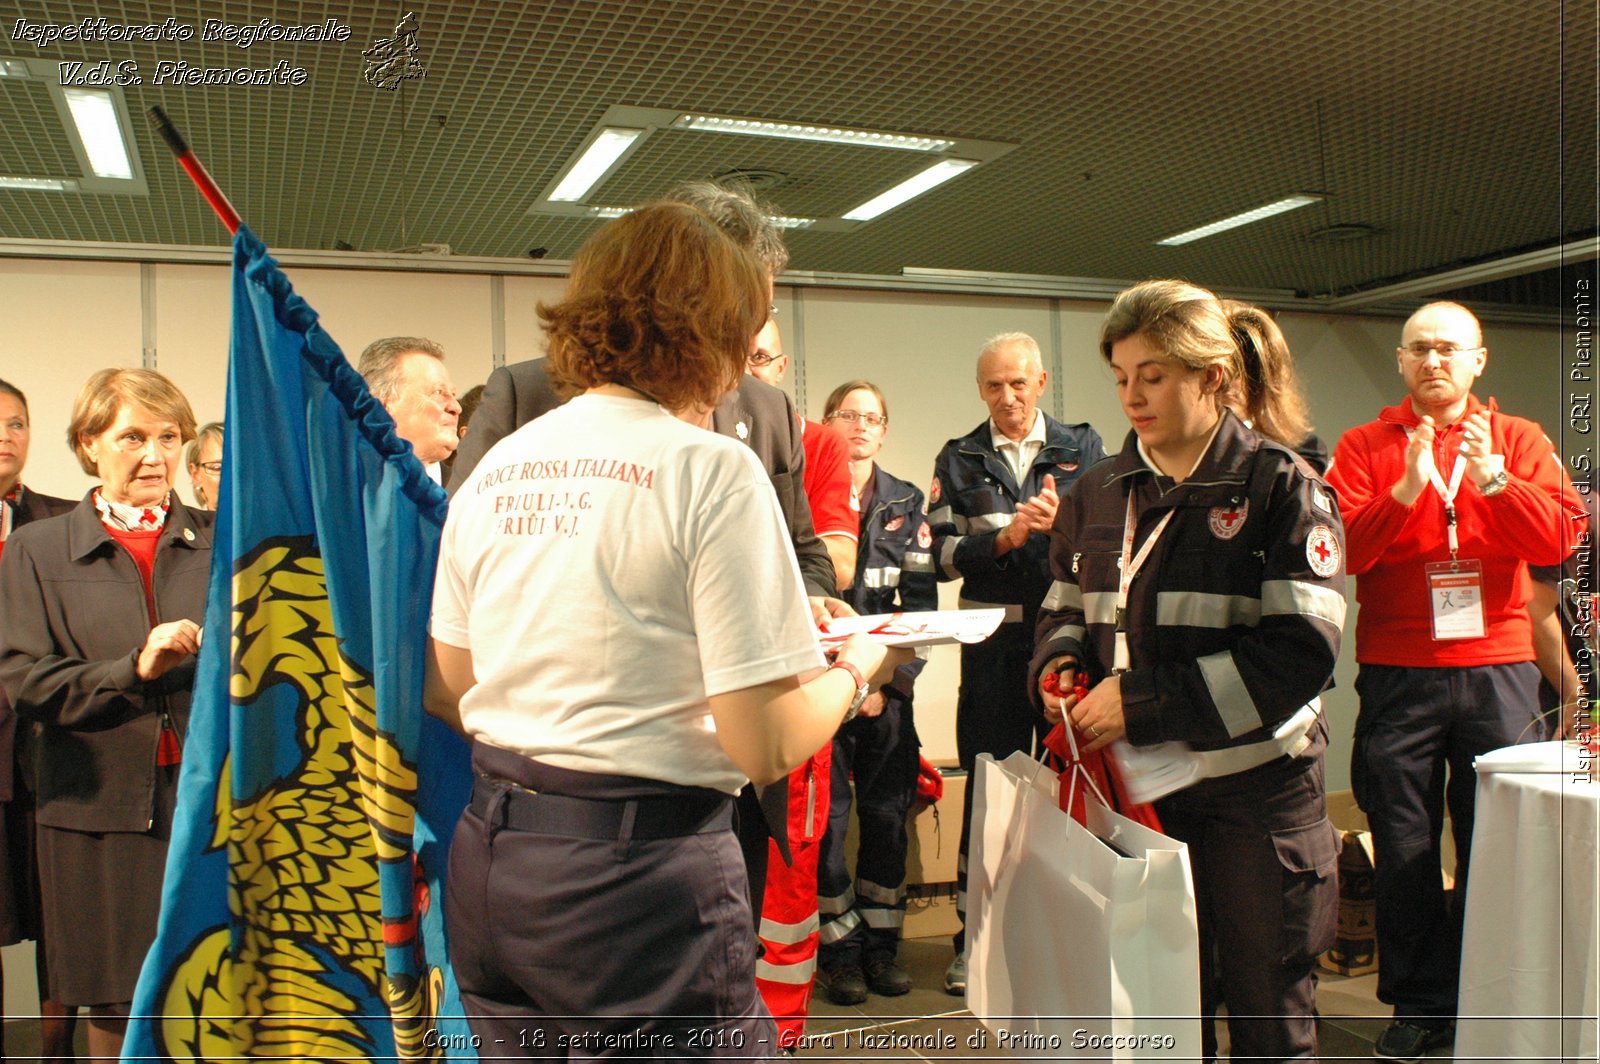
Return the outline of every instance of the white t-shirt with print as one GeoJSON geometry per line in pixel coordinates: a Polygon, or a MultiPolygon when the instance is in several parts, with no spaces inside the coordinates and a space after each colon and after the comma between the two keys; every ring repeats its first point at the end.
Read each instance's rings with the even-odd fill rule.
{"type": "Polygon", "coordinates": [[[556,767],[655,779],[735,793],[747,780],[718,745],[706,697],[816,670],[824,665],[788,534],[768,478],[747,446],[678,420],[652,401],[584,394],[511,434],[488,452],[452,501],[440,552],[430,632],[439,642],[470,649],[477,683],[461,700],[461,717],[469,735],[556,767]]]}

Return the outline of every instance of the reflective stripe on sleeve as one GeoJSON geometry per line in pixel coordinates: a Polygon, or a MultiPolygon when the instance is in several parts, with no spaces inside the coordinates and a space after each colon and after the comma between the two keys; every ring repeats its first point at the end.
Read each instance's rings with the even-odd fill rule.
{"type": "Polygon", "coordinates": [[[1262,612],[1262,601],[1252,596],[1232,595],[1187,591],[1157,593],[1157,624],[1161,626],[1181,626],[1224,629],[1237,625],[1255,627],[1259,622],[1262,612]]]}
{"type": "Polygon", "coordinates": [[[1197,662],[1208,690],[1216,707],[1220,718],[1230,737],[1236,737],[1261,727],[1261,718],[1230,651],[1221,652],[1199,658],[1197,662]]]}
{"type": "Polygon", "coordinates": [[[903,558],[904,571],[916,573],[931,573],[935,572],[932,555],[926,552],[907,551],[903,558]]]}
{"type": "Polygon", "coordinates": [[[1077,583],[1057,580],[1053,582],[1042,603],[1042,608],[1048,610],[1058,610],[1066,608],[1083,608],[1083,595],[1077,583]]]}
{"type": "Polygon", "coordinates": [[[1082,602],[1086,623],[1114,625],[1116,621],[1117,595],[1116,591],[1103,591],[1082,593],[1082,602]]]}
{"type": "Polygon", "coordinates": [[[930,525],[955,524],[952,508],[947,504],[936,508],[927,515],[927,520],[930,525]]]}
{"type": "Polygon", "coordinates": [[[963,538],[959,536],[948,536],[943,540],[940,550],[939,564],[946,576],[952,579],[959,579],[961,575],[954,565],[954,557],[957,549],[963,538]]]}
{"type": "MultiPolygon", "coordinates": [[[[971,533],[979,533],[997,531],[1010,525],[1015,519],[1015,513],[1003,513],[998,512],[972,516],[966,519],[966,528],[962,530],[971,533]]],[[[958,518],[958,526],[961,519],[958,518]]]]}
{"type": "Polygon", "coordinates": [[[1342,629],[1346,617],[1347,603],[1343,595],[1329,586],[1296,580],[1263,581],[1262,588],[1262,614],[1267,615],[1301,615],[1320,619],[1342,629]]]}
{"type": "Polygon", "coordinates": [[[873,588],[898,587],[901,570],[895,567],[884,566],[886,567],[868,568],[863,573],[862,583],[864,587],[873,588]]]}

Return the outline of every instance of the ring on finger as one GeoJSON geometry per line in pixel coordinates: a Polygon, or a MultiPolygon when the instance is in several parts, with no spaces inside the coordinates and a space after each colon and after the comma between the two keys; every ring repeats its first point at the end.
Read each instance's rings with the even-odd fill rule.
{"type": "Polygon", "coordinates": [[[1094,725],[1090,724],[1087,728],[1093,738],[1097,739],[1101,737],[1101,734],[1094,725]]]}

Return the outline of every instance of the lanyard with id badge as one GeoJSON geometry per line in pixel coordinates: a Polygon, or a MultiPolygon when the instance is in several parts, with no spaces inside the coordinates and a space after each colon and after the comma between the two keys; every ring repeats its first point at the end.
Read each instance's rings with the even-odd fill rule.
{"type": "Polygon", "coordinates": [[[1425,564],[1434,640],[1481,638],[1485,635],[1482,567],[1480,561],[1458,559],[1458,518],[1454,501],[1461,485],[1466,464],[1465,456],[1458,453],[1448,484],[1443,481],[1436,468],[1429,473],[1432,486],[1444,502],[1450,561],[1425,564]]]}

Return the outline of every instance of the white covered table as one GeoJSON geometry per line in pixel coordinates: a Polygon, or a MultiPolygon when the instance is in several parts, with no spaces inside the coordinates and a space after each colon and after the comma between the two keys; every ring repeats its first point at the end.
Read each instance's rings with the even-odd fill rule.
{"type": "Polygon", "coordinates": [[[1478,759],[1476,814],[1467,892],[1455,1055],[1456,1061],[1596,1061],[1600,1054],[1597,1033],[1600,999],[1600,786],[1576,773],[1575,752],[1557,741],[1495,751],[1478,759]]]}

